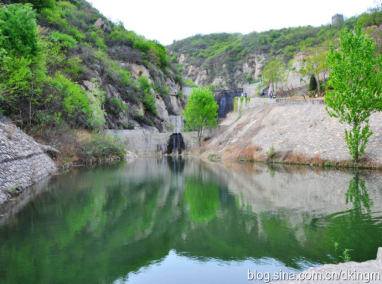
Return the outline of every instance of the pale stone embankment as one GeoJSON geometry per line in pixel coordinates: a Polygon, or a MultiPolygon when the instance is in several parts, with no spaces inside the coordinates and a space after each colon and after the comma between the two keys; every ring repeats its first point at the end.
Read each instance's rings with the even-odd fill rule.
{"type": "MultiPolygon", "coordinates": [[[[288,100],[290,101],[277,100],[277,103],[258,105],[254,104],[253,108],[229,114],[226,120],[221,123],[221,130],[205,146],[204,157],[213,154],[224,159],[238,159],[242,158],[259,160],[267,158],[267,153],[272,146],[278,155],[278,160],[284,160],[294,156],[301,160],[330,161],[338,162],[351,160],[344,137],[344,130],[347,125],[339,123],[337,118],[333,118],[328,115],[325,104],[316,100],[306,101],[288,100]]],[[[375,113],[370,116],[370,127],[374,133],[369,140],[364,158],[370,163],[377,165],[382,165],[382,113],[375,113]]]]}
{"type": "Polygon", "coordinates": [[[53,161],[45,152],[48,147],[44,147],[36,142],[32,138],[25,134],[19,129],[4,117],[0,117],[0,204],[3,203],[17,193],[47,176],[57,170],[55,163],[53,161]]]}
{"type": "Polygon", "coordinates": [[[382,248],[379,248],[376,260],[372,260],[360,263],[351,262],[336,264],[329,264],[318,267],[310,268],[304,271],[300,275],[304,278],[308,278],[311,280],[299,280],[301,281],[293,280],[279,281],[274,283],[285,284],[298,284],[296,283],[305,284],[323,284],[327,283],[338,284],[350,284],[382,283],[382,248]]]}

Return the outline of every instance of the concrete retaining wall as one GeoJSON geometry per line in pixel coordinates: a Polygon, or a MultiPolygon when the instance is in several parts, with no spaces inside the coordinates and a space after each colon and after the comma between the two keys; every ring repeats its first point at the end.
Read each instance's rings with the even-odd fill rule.
{"type": "Polygon", "coordinates": [[[306,99],[308,100],[300,99],[289,99],[281,98],[271,99],[268,97],[264,98],[260,98],[258,97],[256,98],[250,98],[247,100],[244,98],[242,102],[240,97],[239,99],[238,97],[237,106],[237,111],[241,110],[242,111],[260,107],[263,106],[278,103],[284,105],[316,105],[325,104],[324,100],[322,99],[306,99]]]}
{"type": "MultiPolygon", "coordinates": [[[[109,130],[105,131],[112,136],[116,135],[121,138],[122,141],[126,143],[128,142],[128,146],[129,150],[139,155],[144,155],[167,154],[170,137],[172,133],[155,133],[138,130],[109,130]]],[[[188,151],[192,148],[196,146],[197,142],[194,134],[190,133],[181,133],[185,144],[186,151],[188,151]]]]}
{"type": "Polygon", "coordinates": [[[242,102],[241,100],[241,96],[240,98],[237,98],[237,110],[242,110],[240,111],[256,108],[262,106],[276,103],[276,100],[268,98],[250,98],[246,100],[244,97],[242,102]]]}
{"type": "Polygon", "coordinates": [[[56,166],[52,159],[47,155],[39,144],[16,127],[9,121],[1,117],[0,124],[0,204],[11,198],[13,194],[17,193],[47,176],[57,170],[56,166]]]}

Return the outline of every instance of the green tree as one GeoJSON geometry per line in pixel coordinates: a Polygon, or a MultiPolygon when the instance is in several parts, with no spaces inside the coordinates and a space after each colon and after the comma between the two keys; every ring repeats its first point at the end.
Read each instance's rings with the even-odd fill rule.
{"type": "Polygon", "coordinates": [[[199,145],[201,145],[202,139],[207,128],[216,128],[218,118],[217,111],[219,107],[214,98],[213,93],[209,89],[205,88],[205,89],[198,88],[193,90],[188,99],[188,103],[185,109],[182,113],[184,117],[185,121],[185,127],[187,131],[193,130],[197,132],[197,134],[199,145]]]}
{"type": "Polygon", "coordinates": [[[312,55],[307,58],[306,61],[305,68],[300,70],[302,74],[312,74],[315,76],[316,80],[316,88],[319,95],[321,94],[320,79],[320,74],[324,75],[323,82],[325,79],[325,75],[328,69],[326,63],[327,49],[323,48],[317,48],[312,55]]]}
{"type": "Polygon", "coordinates": [[[264,79],[266,83],[270,83],[272,85],[272,89],[275,90],[277,89],[279,82],[280,84],[283,80],[283,76],[285,71],[285,65],[282,59],[278,58],[275,58],[267,64],[264,68],[263,75],[263,79],[264,79]]]}
{"type": "Polygon", "coordinates": [[[372,132],[369,127],[369,118],[372,113],[382,110],[382,98],[381,94],[382,90],[382,73],[380,70],[382,63],[382,59],[381,55],[374,56],[376,46],[372,39],[368,39],[362,32],[360,26],[357,26],[353,32],[344,31],[340,38],[341,42],[339,50],[335,50],[332,44],[330,47],[330,51],[327,57],[327,65],[331,69],[329,85],[334,90],[326,93],[325,100],[327,106],[326,110],[330,116],[339,118],[340,123],[346,122],[351,126],[350,130],[345,129],[345,139],[354,162],[358,162],[360,157],[365,153],[365,149],[372,132]]]}
{"type": "Polygon", "coordinates": [[[21,4],[12,4],[0,8],[0,52],[4,56],[0,57],[0,97],[2,102],[4,102],[8,110],[20,110],[24,107],[23,113],[29,113],[29,124],[31,124],[33,115],[32,104],[38,104],[38,97],[41,95],[42,91],[38,84],[44,82],[46,78],[45,63],[41,55],[41,49],[38,43],[38,34],[36,20],[36,15],[30,4],[23,5],[21,4]]]}
{"type": "Polygon", "coordinates": [[[317,81],[314,75],[312,74],[310,78],[309,84],[309,88],[308,89],[310,92],[318,90],[317,89],[317,81]]]}

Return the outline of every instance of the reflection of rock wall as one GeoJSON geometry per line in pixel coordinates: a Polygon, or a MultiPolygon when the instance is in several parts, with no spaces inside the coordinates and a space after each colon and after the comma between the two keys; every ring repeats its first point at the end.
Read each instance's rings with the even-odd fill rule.
{"type": "MultiPolygon", "coordinates": [[[[246,205],[250,205],[253,212],[258,213],[265,211],[284,210],[282,209],[295,210],[302,213],[307,212],[314,212],[314,217],[320,217],[347,210],[353,208],[353,203],[346,204],[346,193],[349,187],[349,181],[355,176],[351,172],[331,171],[327,171],[309,167],[297,168],[280,166],[275,169],[256,164],[242,165],[235,163],[226,162],[223,164],[211,164],[207,163],[208,170],[213,172],[218,175],[221,182],[227,185],[229,192],[241,198],[246,205]]],[[[382,208],[381,190],[382,176],[376,172],[359,177],[366,181],[366,186],[370,199],[373,200],[375,208],[382,208]]]]}

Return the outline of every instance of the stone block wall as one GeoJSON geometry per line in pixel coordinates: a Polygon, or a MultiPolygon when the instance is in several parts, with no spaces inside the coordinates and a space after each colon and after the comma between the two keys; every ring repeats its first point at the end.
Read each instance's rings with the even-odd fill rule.
{"type": "Polygon", "coordinates": [[[270,104],[273,104],[277,102],[275,99],[271,99],[268,97],[264,97],[266,98],[249,98],[249,100],[246,100],[244,97],[242,102],[240,97],[237,100],[237,109],[242,111],[245,110],[246,110],[259,107],[270,104]]]}
{"type": "MultiPolygon", "coordinates": [[[[109,134],[113,137],[116,135],[121,138],[122,142],[128,143],[128,149],[136,154],[141,155],[153,155],[158,154],[160,155],[167,154],[170,138],[172,133],[155,133],[146,131],[138,130],[108,130],[104,132],[109,134]]],[[[197,143],[192,134],[188,133],[181,133],[185,144],[185,150],[188,151],[192,149],[197,143]]]]}
{"type": "Polygon", "coordinates": [[[34,139],[25,134],[9,121],[2,117],[0,119],[0,204],[4,202],[14,194],[37,182],[57,170],[56,166],[53,160],[45,153],[40,144],[34,141],[34,139]]]}

